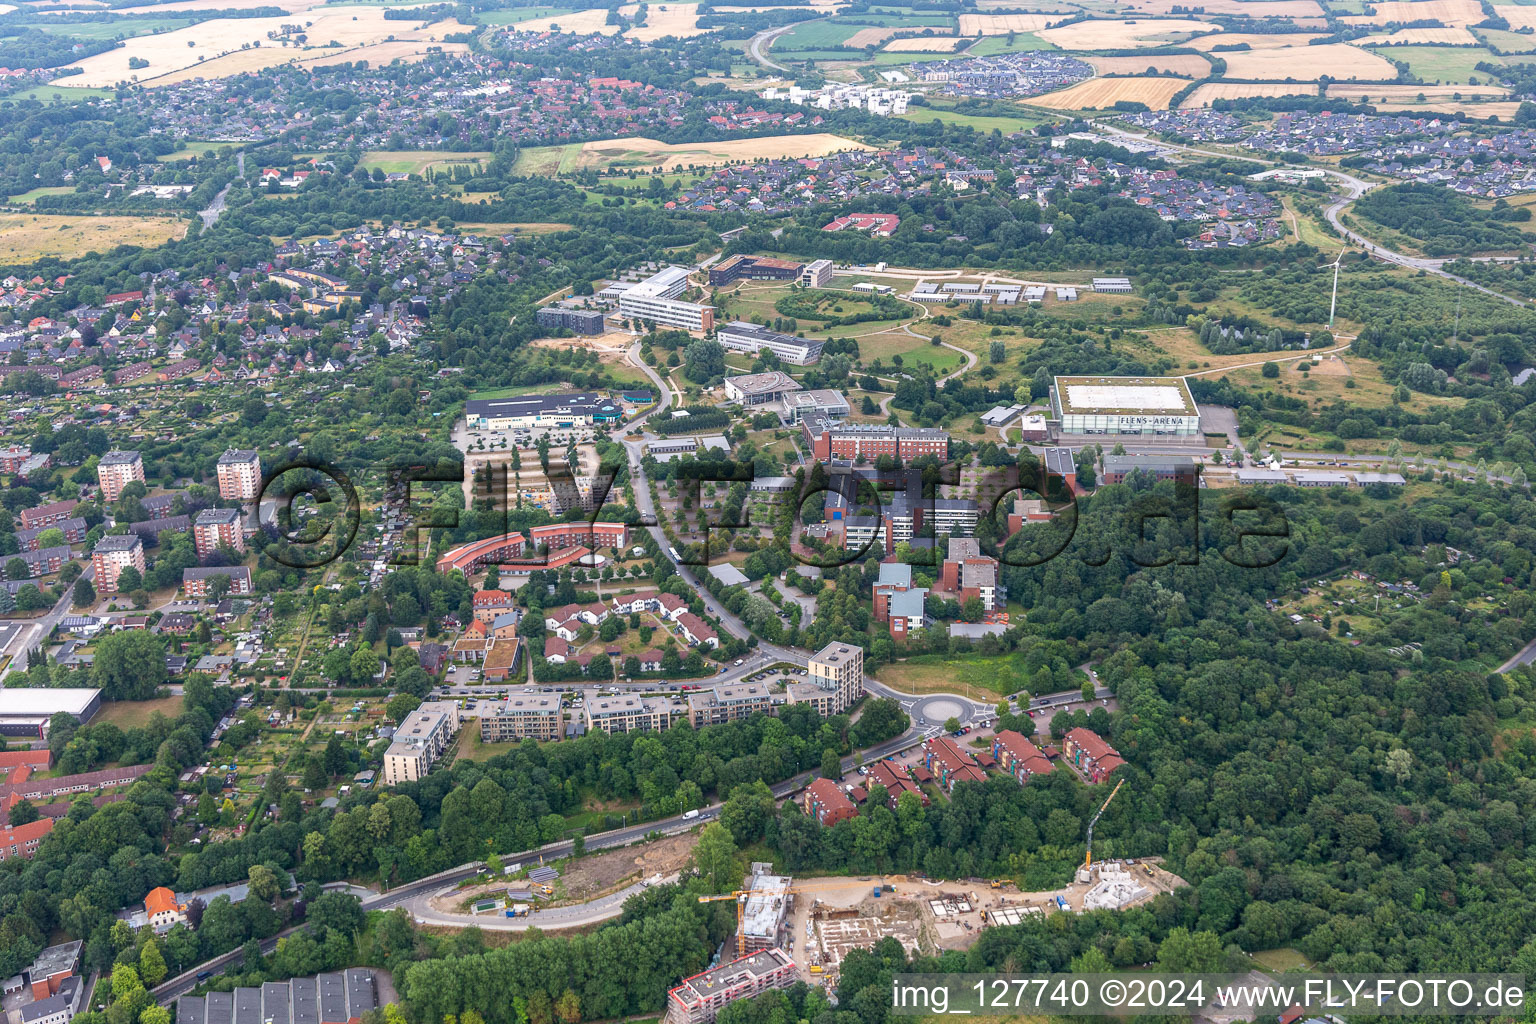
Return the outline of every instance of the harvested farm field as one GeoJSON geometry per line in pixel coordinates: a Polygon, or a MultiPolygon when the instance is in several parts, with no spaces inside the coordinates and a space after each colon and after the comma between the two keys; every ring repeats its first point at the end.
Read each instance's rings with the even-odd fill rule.
{"type": "MultiPolygon", "coordinates": [[[[1210,53],[1217,46],[1225,47],[1229,46],[1246,45],[1250,50],[1269,49],[1305,45],[1312,40],[1320,37],[1320,33],[1257,34],[1253,33],[1216,33],[1189,41],[1188,47],[1210,53]]],[[[1225,52],[1216,55],[1225,57],[1225,52]]]]}
{"type": "Polygon", "coordinates": [[[1368,36],[1353,40],[1358,45],[1436,45],[1477,46],[1480,42],[1466,27],[1442,27],[1440,28],[1420,28],[1404,29],[1393,33],[1368,36]]]}
{"type": "Polygon", "coordinates": [[[564,32],[581,35],[594,34],[612,35],[618,33],[622,26],[607,24],[608,9],[587,9],[555,16],[532,18],[515,24],[520,31],[537,32],[547,32],[557,28],[564,32]]]}
{"type": "Polygon", "coordinates": [[[1316,0],[1201,0],[1193,4],[1185,0],[1129,0],[1129,6],[1138,13],[1177,15],[1193,7],[1209,15],[1245,16],[1259,18],[1301,18],[1324,17],[1325,12],[1316,0]]]}
{"type": "Polygon", "coordinates": [[[1365,50],[1346,44],[1328,44],[1316,46],[1299,46],[1247,52],[1227,52],[1219,55],[1228,63],[1227,79],[1262,82],[1314,81],[1323,76],[1346,79],[1391,81],[1397,77],[1397,68],[1389,61],[1365,50]]]}
{"type": "Polygon", "coordinates": [[[893,39],[884,46],[884,52],[952,52],[967,40],[953,36],[913,36],[893,39]]]}
{"type": "MultiPolygon", "coordinates": [[[[1486,17],[1478,0],[1381,0],[1370,5],[1375,11],[1373,15],[1343,17],[1342,21],[1349,24],[1382,25],[1432,20],[1442,26],[1467,27],[1483,21],[1486,17]]],[[[1518,28],[1515,19],[1509,18],[1511,28],[1518,28]]]]}
{"type": "Polygon", "coordinates": [[[1318,95],[1318,88],[1315,84],[1305,83],[1286,84],[1282,83],[1248,83],[1214,82],[1202,85],[1181,103],[1180,109],[1191,109],[1208,106],[1218,100],[1229,100],[1259,97],[1276,97],[1296,95],[1318,95]]]}
{"type": "Polygon", "coordinates": [[[48,257],[75,259],[92,252],[105,253],[121,245],[152,247],[185,236],[188,221],[159,217],[103,216],[76,216],[33,214],[0,214],[0,260],[12,263],[29,262],[48,257]]]}
{"type": "Polygon", "coordinates": [[[869,150],[875,147],[828,133],[818,133],[683,144],[668,144],[642,137],[583,143],[570,170],[582,170],[587,168],[653,170],[668,169],[678,165],[709,166],[734,163],[745,163],[760,159],[815,157],[846,150],[869,150]]]}
{"type": "Polygon", "coordinates": [[[1107,109],[1122,101],[1144,102],[1150,109],[1166,109],[1172,96],[1189,83],[1181,79],[1143,77],[1139,78],[1097,78],[1088,80],[1058,91],[1031,99],[1029,103],[1054,109],[1071,110],[1107,109]]]}
{"type": "Polygon", "coordinates": [[[1092,20],[1043,30],[1038,33],[1041,38],[1062,49],[1078,51],[1110,50],[1149,47],[1182,42],[1194,34],[1204,35],[1210,31],[1210,24],[1188,19],[1124,19],[1120,20],[1092,20]]]}
{"type": "MultiPolygon", "coordinates": [[[[684,38],[702,34],[706,31],[697,27],[699,3],[679,3],[653,4],[646,5],[646,24],[625,30],[625,36],[641,42],[650,42],[670,36],[684,38]]],[[[619,14],[632,19],[638,12],[640,4],[627,4],[619,8],[619,14]]]]}
{"type": "Polygon", "coordinates": [[[1043,28],[1055,21],[1063,20],[1061,15],[1031,14],[961,14],[959,18],[959,35],[967,36],[1005,35],[1012,32],[1033,32],[1043,28]]]}
{"type": "Polygon", "coordinates": [[[1475,87],[1462,85],[1334,83],[1328,86],[1327,97],[1374,102],[1381,101],[1404,104],[1416,102],[1421,94],[1427,100],[1451,100],[1458,96],[1464,101],[1475,102],[1481,99],[1500,99],[1508,95],[1508,90],[1500,85],[1484,84],[1475,87]]]}
{"type": "Polygon", "coordinates": [[[1211,72],[1211,64],[1206,58],[1191,54],[1160,55],[1115,57],[1100,57],[1090,56],[1084,58],[1099,75],[1145,75],[1154,71],[1194,79],[1204,78],[1211,72]]]}

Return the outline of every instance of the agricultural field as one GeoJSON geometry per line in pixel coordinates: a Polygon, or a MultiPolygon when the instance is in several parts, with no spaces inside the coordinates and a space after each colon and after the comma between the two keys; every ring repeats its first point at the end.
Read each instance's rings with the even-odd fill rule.
{"type": "MultiPolygon", "coordinates": [[[[1465,27],[1482,22],[1486,17],[1478,0],[1382,0],[1371,4],[1375,14],[1349,17],[1341,19],[1350,24],[1377,25],[1432,20],[1444,26],[1465,27]]],[[[1511,18],[1511,27],[1518,27],[1511,18]]]]}
{"type": "Polygon", "coordinates": [[[1362,80],[1395,80],[1397,69],[1388,61],[1368,51],[1346,44],[1331,44],[1316,46],[1297,46],[1247,52],[1234,52],[1218,54],[1228,62],[1227,78],[1257,81],[1314,81],[1324,76],[1362,80]]]}
{"type": "Polygon", "coordinates": [[[1516,31],[1527,28],[1536,29],[1536,7],[1521,5],[1505,5],[1498,8],[1498,14],[1508,22],[1511,30],[1516,31]]]}
{"type": "Polygon", "coordinates": [[[934,53],[952,52],[967,40],[953,36],[913,36],[893,39],[885,45],[884,50],[890,53],[934,53]]]}
{"type": "Polygon", "coordinates": [[[1501,30],[1478,28],[1473,33],[1483,44],[1496,48],[1506,55],[1529,53],[1536,49],[1536,35],[1518,33],[1501,30]]]}
{"type": "MultiPolygon", "coordinates": [[[[699,3],[676,3],[656,4],[646,4],[646,21],[644,25],[626,30],[625,35],[640,42],[648,42],[671,36],[685,38],[701,34],[708,31],[697,27],[699,3]]],[[[622,16],[633,17],[641,5],[630,4],[618,8],[622,16]]]]}
{"type": "Polygon", "coordinates": [[[216,18],[174,31],[138,37],[118,48],[70,64],[81,71],[64,79],[71,86],[109,87],[124,81],[150,81],[186,71],[185,78],[225,76],[296,60],[325,56],[389,40],[422,43],[439,41],[446,35],[470,30],[452,20],[429,24],[384,19],[385,8],[357,6],[336,10],[318,9],[311,13],[306,30],[307,43],[287,46],[268,38],[268,32],[280,33],[293,19],[283,16],[264,18],[216,18]],[[130,68],[130,59],[148,60],[147,68],[130,68]],[[215,72],[208,63],[224,56],[233,59],[222,61],[215,72]]]}
{"type": "Polygon", "coordinates": [[[67,103],[83,100],[108,98],[114,95],[113,90],[102,88],[86,88],[70,86],[40,85],[14,94],[7,98],[14,100],[35,100],[47,104],[56,102],[67,103]]]}
{"type": "Polygon", "coordinates": [[[1325,12],[1316,0],[1201,0],[1198,4],[1182,3],[1178,0],[1128,0],[1128,6],[1137,13],[1161,15],[1177,15],[1194,7],[1208,15],[1224,15],[1260,18],[1322,18],[1325,12]]]}
{"type": "Polygon", "coordinates": [[[362,154],[358,164],[371,171],[376,167],[387,173],[405,173],[423,175],[430,168],[446,169],[458,164],[478,165],[490,159],[492,154],[482,151],[460,152],[432,151],[369,151],[362,154]]]}
{"type": "Polygon", "coordinates": [[[586,169],[651,171],[752,161],[761,158],[793,158],[823,156],[835,152],[853,149],[873,149],[869,145],[826,133],[818,133],[685,144],[667,144],[645,138],[610,140],[524,150],[514,168],[518,174],[551,174],[586,169]],[[548,150],[558,150],[558,158],[547,155],[548,150]],[[573,157],[572,146],[578,146],[573,157]],[[548,169],[554,162],[555,170],[548,169]]]}
{"type": "Polygon", "coordinates": [[[1189,83],[1181,79],[1140,77],[1142,78],[1099,78],[1091,79],[1052,93],[1032,98],[1030,102],[1035,105],[1061,110],[1109,109],[1121,101],[1145,103],[1150,109],[1166,109],[1173,95],[1189,83]]]}
{"type": "Polygon", "coordinates": [[[1318,87],[1314,84],[1254,83],[1212,82],[1200,86],[1180,104],[1180,109],[1190,109],[1209,106],[1215,101],[1260,97],[1274,97],[1294,95],[1317,95],[1318,87]]]}
{"type": "Polygon", "coordinates": [[[622,26],[607,24],[608,11],[604,9],[575,10],[513,22],[521,30],[532,32],[542,32],[560,30],[575,34],[599,34],[610,35],[618,33],[622,26]]]}
{"type": "Polygon", "coordinates": [[[1186,78],[1197,79],[1206,77],[1211,72],[1211,64],[1206,58],[1192,54],[1150,55],[1146,57],[1091,57],[1085,58],[1099,75],[1145,75],[1155,73],[1166,73],[1186,78]]]}
{"type": "Polygon", "coordinates": [[[1441,28],[1422,28],[1404,29],[1393,33],[1363,37],[1353,41],[1359,45],[1365,46],[1386,45],[1433,45],[1476,46],[1480,42],[1466,27],[1443,27],[1441,28]]]}
{"type": "MultiPolygon", "coordinates": [[[[1218,33],[1191,40],[1187,45],[1192,48],[1210,53],[1218,47],[1228,47],[1246,45],[1250,50],[1270,49],[1305,45],[1314,39],[1320,38],[1322,34],[1266,34],[1244,33],[1218,33]]],[[[1227,52],[1217,52],[1212,55],[1226,58],[1227,52]]]]}
{"type": "Polygon", "coordinates": [[[530,7],[496,11],[479,12],[478,19],[482,24],[489,26],[498,26],[517,25],[532,19],[558,17],[580,9],[565,7],[530,7]]]}
{"type": "MultiPolygon", "coordinates": [[[[803,22],[773,41],[773,50],[777,53],[785,53],[828,49],[846,45],[853,36],[867,31],[867,27],[850,24],[842,24],[825,19],[803,22]]],[[[861,42],[853,45],[862,47],[869,43],[861,42]]]]}
{"type": "Polygon", "coordinates": [[[50,257],[74,259],[92,252],[105,253],[121,245],[152,247],[185,236],[188,222],[164,217],[107,216],[100,217],[33,214],[0,214],[0,262],[19,263],[50,257]]]}
{"type": "Polygon", "coordinates": [[[980,15],[964,14],[959,16],[959,34],[963,36],[983,36],[1004,35],[1015,32],[1033,32],[1046,27],[1054,21],[1061,20],[1059,16],[1040,14],[1012,14],[980,15]]]}
{"type": "Polygon", "coordinates": [[[1209,23],[1186,19],[1127,19],[1123,20],[1094,20],[1043,30],[1038,35],[1061,49],[1083,51],[1127,49],[1158,46],[1184,42],[1192,35],[1208,34],[1211,28],[1209,23]]]}
{"type": "Polygon", "coordinates": [[[1412,74],[1426,82],[1447,84],[1480,82],[1488,80],[1489,75],[1475,67],[1480,62],[1500,63],[1500,59],[1481,48],[1415,46],[1411,47],[1399,47],[1378,51],[1408,64],[1412,74]]]}
{"type": "Polygon", "coordinates": [[[1487,119],[1496,117],[1501,121],[1511,121],[1522,105],[1518,101],[1500,101],[1479,103],[1457,102],[1439,102],[1419,104],[1397,103],[1385,103],[1377,104],[1378,109],[1385,113],[1430,113],[1451,115],[1463,114],[1472,119],[1487,119]]]}
{"type": "Polygon", "coordinates": [[[1481,84],[1475,87],[1456,85],[1335,83],[1328,85],[1327,97],[1373,102],[1416,103],[1421,96],[1427,101],[1435,101],[1501,99],[1507,95],[1507,88],[1494,84],[1481,84]]]}
{"type": "Polygon", "coordinates": [[[134,16],[98,22],[81,22],[38,24],[37,28],[46,32],[84,39],[107,39],[128,38],[144,34],[181,29],[195,23],[194,18],[173,18],[149,16],[134,16]]]}
{"type": "Polygon", "coordinates": [[[986,56],[1004,53],[1045,50],[1054,50],[1058,48],[1040,38],[1037,33],[1019,33],[1012,36],[999,36],[983,37],[966,50],[967,56],[986,56]]]}
{"type": "Polygon", "coordinates": [[[899,30],[893,27],[883,27],[868,26],[860,29],[844,41],[842,45],[860,49],[872,46],[878,46],[897,34],[899,30]]]}
{"type": "Polygon", "coordinates": [[[1001,131],[1006,134],[1027,130],[1045,122],[1047,118],[1021,111],[1017,118],[966,114],[941,106],[930,105],[921,107],[910,107],[902,119],[918,122],[942,121],[949,124],[968,126],[980,132],[1001,131]]]}

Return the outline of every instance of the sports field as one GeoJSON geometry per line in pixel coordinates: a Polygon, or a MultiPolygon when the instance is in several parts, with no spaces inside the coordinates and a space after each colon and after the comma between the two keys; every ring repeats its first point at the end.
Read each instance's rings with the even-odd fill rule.
{"type": "Polygon", "coordinates": [[[187,221],[161,217],[105,216],[101,217],[36,214],[0,214],[0,262],[21,263],[47,257],[74,259],[92,252],[105,253],[121,245],[152,247],[185,236],[187,221]]]}
{"type": "Polygon", "coordinates": [[[1094,78],[1055,92],[1034,98],[1028,101],[1035,105],[1064,110],[1108,109],[1118,102],[1131,101],[1145,103],[1150,109],[1165,109],[1173,95],[1189,84],[1186,80],[1165,78],[1094,78]]]}

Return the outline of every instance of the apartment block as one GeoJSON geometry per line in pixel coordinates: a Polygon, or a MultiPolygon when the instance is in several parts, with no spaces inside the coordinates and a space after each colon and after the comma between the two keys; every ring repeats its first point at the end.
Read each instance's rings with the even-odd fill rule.
{"type": "Polygon", "coordinates": [[[794,961],[779,948],[773,948],[756,952],[688,978],[668,992],[666,1024],[711,1024],[724,1006],[739,999],[750,998],[771,990],[791,987],[800,977],[794,961]]]}
{"type": "Polygon", "coordinates": [[[92,564],[95,570],[94,586],[98,594],[112,594],[118,592],[118,578],[124,569],[131,566],[142,575],[146,568],[143,541],[136,535],[103,536],[97,543],[92,554],[92,564]]]}
{"type": "Polygon", "coordinates": [[[226,593],[230,596],[240,596],[252,593],[251,573],[248,566],[231,566],[229,567],[192,567],[183,570],[182,590],[185,596],[200,598],[208,594],[211,581],[216,577],[225,576],[230,580],[226,593]]]}
{"type": "Polygon", "coordinates": [[[98,477],[104,500],[109,503],[115,502],[129,483],[136,481],[142,482],[146,480],[142,459],[138,451],[110,451],[101,457],[98,463],[98,477]]]}
{"type": "Polygon", "coordinates": [[[854,804],[838,787],[832,780],[823,778],[814,780],[807,788],[803,800],[803,808],[808,815],[814,818],[823,826],[830,827],[843,820],[850,819],[857,815],[857,810],[854,804]]]}
{"type": "Polygon", "coordinates": [[[261,478],[261,466],[259,454],[254,450],[241,450],[231,449],[225,451],[217,461],[216,468],[220,498],[225,500],[246,501],[256,500],[260,492],[261,478]]]}
{"type": "Polygon", "coordinates": [[[0,826],[0,862],[17,858],[28,859],[34,856],[41,841],[51,832],[54,822],[53,818],[41,818],[31,823],[15,826],[0,826]]]}
{"type": "Polygon", "coordinates": [[[969,537],[949,537],[947,555],[941,567],[938,591],[963,602],[973,597],[980,598],[985,611],[994,611],[999,605],[998,597],[1000,573],[1000,564],[998,560],[982,553],[979,542],[969,537]]]}
{"type": "Polygon", "coordinates": [[[199,511],[193,521],[193,537],[196,554],[201,560],[216,551],[222,544],[241,554],[246,551],[244,532],[240,520],[240,512],[236,509],[209,508],[199,511]]]}
{"type": "Polygon", "coordinates": [[[204,996],[181,995],[176,1001],[177,1024],[360,1024],[365,1015],[379,1007],[376,973],[370,968],[349,968],[344,971],[282,981],[267,982],[258,987],[240,987],[224,992],[211,992],[204,996]]]}
{"type": "Polygon", "coordinates": [[[506,742],[528,738],[544,741],[558,740],[562,733],[562,713],[560,696],[555,694],[516,694],[497,705],[491,713],[482,715],[480,719],[481,740],[488,743],[506,742]]]}
{"type": "Polygon", "coordinates": [[[671,724],[671,716],[667,705],[658,700],[625,694],[613,696],[588,698],[585,707],[585,717],[588,730],[599,730],[608,734],[648,731],[664,731],[671,724]]]}
{"type": "Polygon", "coordinates": [[[947,791],[951,791],[956,783],[962,781],[985,781],[985,775],[971,754],[963,749],[951,736],[941,735],[928,740],[923,745],[925,766],[947,791]]]}
{"type": "Polygon", "coordinates": [[[1073,765],[1092,783],[1100,783],[1117,769],[1126,763],[1116,750],[1094,732],[1085,728],[1078,727],[1071,730],[1064,736],[1062,748],[1065,758],[1073,765]]]}
{"type": "Polygon", "coordinates": [[[1000,767],[1014,776],[1022,786],[1031,776],[1049,773],[1055,766],[1025,735],[1013,730],[1004,730],[995,735],[991,752],[1000,767]]]}
{"type": "Polygon", "coordinates": [[[37,506],[22,510],[19,514],[20,526],[27,529],[42,528],[59,524],[72,518],[74,509],[80,504],[77,500],[70,499],[37,506]]]}
{"type": "Polygon", "coordinates": [[[776,702],[765,683],[743,683],[718,685],[689,695],[688,701],[690,722],[695,728],[711,724],[718,724],[748,717],[755,713],[772,711],[776,702]]]}
{"type": "Polygon", "coordinates": [[[385,784],[392,785],[423,778],[460,727],[459,706],[455,701],[423,702],[403,720],[395,733],[393,741],[385,753],[383,767],[385,784]]]}
{"type": "Polygon", "coordinates": [[[863,680],[864,650],[856,645],[835,642],[825,646],[808,660],[808,682],[791,684],[787,689],[791,703],[811,703],[820,715],[827,716],[844,713],[864,695],[863,680]]]}

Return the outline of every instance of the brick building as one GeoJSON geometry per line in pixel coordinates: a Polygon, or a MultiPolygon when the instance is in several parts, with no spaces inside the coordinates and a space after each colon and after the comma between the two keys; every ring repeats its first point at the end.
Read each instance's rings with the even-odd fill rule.
{"type": "Polygon", "coordinates": [[[129,483],[136,481],[142,482],[146,480],[142,459],[138,451],[109,451],[98,461],[98,477],[104,500],[109,503],[115,502],[129,483]]]}

